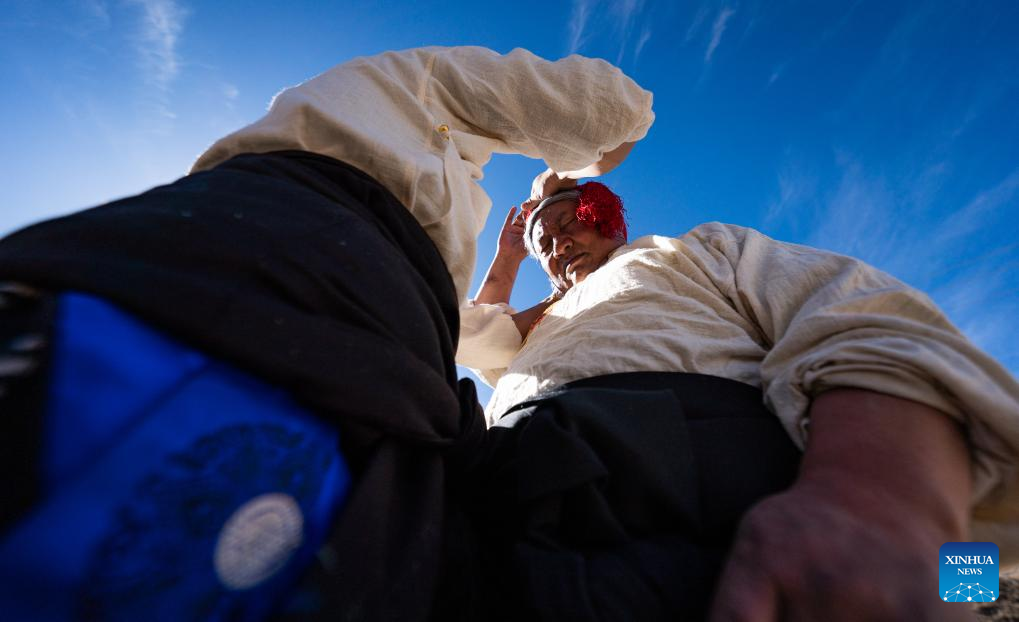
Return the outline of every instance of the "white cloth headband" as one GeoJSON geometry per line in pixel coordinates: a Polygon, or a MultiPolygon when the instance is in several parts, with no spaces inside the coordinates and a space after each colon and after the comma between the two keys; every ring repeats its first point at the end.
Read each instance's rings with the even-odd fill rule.
{"type": "Polygon", "coordinates": [[[542,200],[528,215],[525,220],[525,225],[524,238],[525,246],[531,255],[537,257],[538,253],[534,247],[531,239],[531,235],[538,213],[545,208],[553,204],[566,200],[578,200],[581,194],[579,190],[574,189],[556,193],[542,200]]]}

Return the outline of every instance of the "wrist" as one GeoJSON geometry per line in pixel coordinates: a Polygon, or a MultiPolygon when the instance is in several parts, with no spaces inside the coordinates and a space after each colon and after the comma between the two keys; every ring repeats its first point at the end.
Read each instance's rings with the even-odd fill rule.
{"type": "Polygon", "coordinates": [[[514,251],[506,251],[498,249],[491,265],[493,269],[504,272],[511,272],[515,275],[519,267],[527,256],[526,252],[522,253],[514,251]]]}
{"type": "Polygon", "coordinates": [[[811,435],[797,483],[859,514],[900,529],[907,519],[911,527],[947,539],[964,539],[968,532],[970,481],[968,448],[956,423],[946,415],[919,403],[863,390],[839,389],[817,396],[811,408],[811,435]]]}
{"type": "Polygon", "coordinates": [[[891,483],[886,479],[861,477],[858,473],[839,467],[827,466],[823,468],[804,469],[791,488],[808,495],[818,503],[838,510],[878,530],[900,534],[935,546],[945,542],[967,540],[969,531],[968,511],[962,511],[954,498],[926,482],[909,481],[908,487],[891,483]]]}

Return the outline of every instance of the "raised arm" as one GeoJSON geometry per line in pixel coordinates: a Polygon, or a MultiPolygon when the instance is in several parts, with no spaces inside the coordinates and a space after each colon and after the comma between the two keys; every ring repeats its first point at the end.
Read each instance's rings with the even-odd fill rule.
{"type": "Polygon", "coordinates": [[[486,137],[499,142],[496,151],[518,153],[543,160],[550,169],[572,180],[606,173],[624,159],[634,143],[644,137],[653,121],[652,96],[616,68],[602,60],[573,56],[549,63],[520,48],[502,56],[476,48],[454,48],[437,56],[433,72],[436,82],[448,87],[436,95],[467,127],[483,129],[486,137]]]}
{"type": "MultiPolygon", "coordinates": [[[[475,304],[489,305],[508,304],[521,262],[526,258],[527,252],[522,239],[524,231],[524,213],[513,206],[508,213],[499,236],[496,252],[477,295],[474,300],[475,304]]],[[[525,337],[532,323],[559,297],[554,294],[524,311],[509,313],[521,337],[525,337]]]]}
{"type": "Polygon", "coordinates": [[[475,298],[475,303],[486,304],[509,303],[512,291],[521,263],[528,255],[523,242],[524,224],[524,214],[513,205],[507,214],[498,239],[496,252],[475,298]]]}
{"type": "Polygon", "coordinates": [[[635,142],[626,142],[613,149],[602,154],[602,158],[598,161],[584,168],[573,171],[567,171],[560,174],[563,176],[575,180],[603,175],[609,172],[615,168],[627,157],[634,147],[635,142]]]}

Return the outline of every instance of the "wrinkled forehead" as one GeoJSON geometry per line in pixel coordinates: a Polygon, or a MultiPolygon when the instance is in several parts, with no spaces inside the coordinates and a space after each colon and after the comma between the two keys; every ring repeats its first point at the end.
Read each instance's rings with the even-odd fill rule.
{"type": "Polygon", "coordinates": [[[537,216],[532,231],[532,241],[536,244],[545,235],[549,233],[555,233],[559,225],[570,216],[574,214],[579,204],[578,199],[566,199],[559,201],[544,208],[537,216]]]}

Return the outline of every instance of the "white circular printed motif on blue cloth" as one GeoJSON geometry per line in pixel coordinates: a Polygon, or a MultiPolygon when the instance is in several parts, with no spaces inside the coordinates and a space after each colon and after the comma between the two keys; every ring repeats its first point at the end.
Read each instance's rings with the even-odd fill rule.
{"type": "Polygon", "coordinates": [[[217,577],[225,587],[235,590],[244,590],[258,585],[282,569],[303,541],[303,517],[300,509],[293,497],[283,493],[268,493],[251,499],[235,511],[225,523],[219,534],[214,553],[214,565],[217,577]]]}

